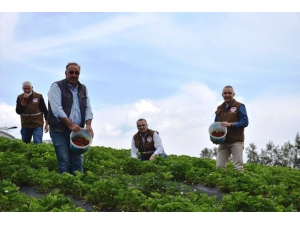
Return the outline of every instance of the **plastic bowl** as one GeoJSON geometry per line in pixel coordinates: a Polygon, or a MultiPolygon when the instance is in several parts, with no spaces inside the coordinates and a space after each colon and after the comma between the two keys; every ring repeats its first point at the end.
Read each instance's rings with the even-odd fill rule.
{"type": "Polygon", "coordinates": [[[226,127],[222,125],[221,126],[221,122],[216,122],[212,123],[209,127],[208,131],[210,136],[210,140],[214,143],[216,144],[220,144],[224,142],[227,134],[227,127],[226,127]],[[212,136],[212,134],[215,131],[222,132],[226,133],[221,137],[218,137],[212,136]]]}
{"type": "Polygon", "coordinates": [[[91,145],[92,143],[92,137],[90,133],[86,129],[82,128],[81,127],[80,131],[76,132],[71,132],[70,137],[70,149],[74,152],[79,153],[77,154],[82,154],[86,152],[91,145]],[[73,138],[77,138],[78,137],[84,137],[89,140],[89,144],[85,146],[79,146],[75,145],[72,141],[73,138]]]}

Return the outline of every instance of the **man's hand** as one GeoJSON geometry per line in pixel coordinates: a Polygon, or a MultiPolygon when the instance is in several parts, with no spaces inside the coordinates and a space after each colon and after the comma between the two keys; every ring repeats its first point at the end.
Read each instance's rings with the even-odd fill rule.
{"type": "Polygon", "coordinates": [[[68,127],[71,131],[76,132],[80,131],[80,126],[76,124],[72,123],[71,124],[70,123],[68,127]]]}
{"type": "Polygon", "coordinates": [[[156,155],[157,154],[152,154],[149,160],[152,161],[155,159],[156,155]]]}
{"type": "Polygon", "coordinates": [[[91,125],[86,125],[86,130],[90,132],[93,139],[94,136],[94,133],[92,128],[91,125]]]}
{"type": "Polygon", "coordinates": [[[45,129],[45,133],[47,133],[49,130],[49,125],[47,123],[44,128],[45,129]]]}
{"type": "Polygon", "coordinates": [[[232,124],[226,121],[222,121],[224,122],[221,122],[221,126],[222,125],[226,127],[230,127],[231,125],[232,124]]]}
{"type": "Polygon", "coordinates": [[[23,98],[21,104],[21,105],[25,106],[30,95],[26,93],[24,93],[23,98]]]}

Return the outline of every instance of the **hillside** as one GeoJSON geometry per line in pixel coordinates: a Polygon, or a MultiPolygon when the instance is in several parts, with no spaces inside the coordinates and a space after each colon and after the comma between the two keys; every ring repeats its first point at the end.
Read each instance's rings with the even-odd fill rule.
{"type": "Polygon", "coordinates": [[[97,146],[91,147],[84,155],[84,173],[74,176],[67,174],[58,175],[57,164],[53,145],[45,143],[39,145],[25,144],[20,140],[10,140],[4,137],[0,137],[0,191],[2,196],[0,200],[0,212],[47,212],[51,211],[72,212],[84,212],[91,211],[95,212],[112,211],[137,212],[270,212],[300,212],[300,171],[289,167],[269,166],[254,164],[245,164],[245,173],[240,173],[233,171],[233,166],[230,162],[226,171],[215,169],[215,160],[209,159],[203,159],[195,157],[171,155],[166,159],[158,157],[153,161],[147,161],[143,162],[130,158],[130,151],[126,149],[115,149],[97,146]],[[32,195],[26,195],[31,191],[32,195]]]}

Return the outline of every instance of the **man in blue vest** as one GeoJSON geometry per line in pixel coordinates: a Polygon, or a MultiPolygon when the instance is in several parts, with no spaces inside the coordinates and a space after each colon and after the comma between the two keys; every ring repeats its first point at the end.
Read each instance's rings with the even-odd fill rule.
{"type": "Polygon", "coordinates": [[[55,82],[52,84],[48,93],[48,108],[49,112],[48,117],[48,121],[50,128],[50,135],[55,149],[58,162],[59,172],[60,173],[66,172],[75,175],[75,171],[83,172],[83,154],[74,153],[70,148],[70,135],[72,131],[76,132],[85,127],[91,134],[93,138],[94,135],[93,130],[91,125],[93,116],[87,89],[85,85],[79,82],[80,69],[80,65],[74,62],[67,64],[65,74],[66,78],[62,80],[55,82]]]}

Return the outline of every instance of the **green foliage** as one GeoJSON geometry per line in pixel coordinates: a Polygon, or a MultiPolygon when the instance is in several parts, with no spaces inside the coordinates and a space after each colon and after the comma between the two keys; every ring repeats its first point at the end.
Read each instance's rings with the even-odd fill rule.
{"type": "MultiPolygon", "coordinates": [[[[83,208],[76,206],[74,200],[93,205],[93,211],[113,210],[129,212],[261,212],[300,212],[300,170],[280,166],[278,162],[285,163],[284,158],[273,157],[279,166],[269,166],[247,162],[244,167],[244,173],[236,172],[233,168],[233,164],[229,162],[226,170],[216,169],[216,161],[205,157],[200,158],[184,156],[169,155],[167,159],[158,156],[154,161],[142,161],[130,158],[130,151],[126,149],[117,150],[105,147],[91,147],[84,155],[84,173],[76,172],[76,176],[65,173],[59,175],[55,152],[52,144],[26,144],[19,140],[10,140],[0,136],[0,211],[5,212],[85,212],[83,208]],[[217,200],[216,196],[209,196],[190,186],[199,184],[204,186],[217,188],[223,194],[223,198],[217,200]],[[42,196],[38,198],[27,196],[19,191],[19,187],[27,187],[35,187],[42,196]]],[[[274,148],[279,151],[286,152],[286,149],[274,148]]],[[[270,149],[274,149],[270,143],[270,149]]],[[[290,147],[287,143],[286,148],[290,147]]]]}

